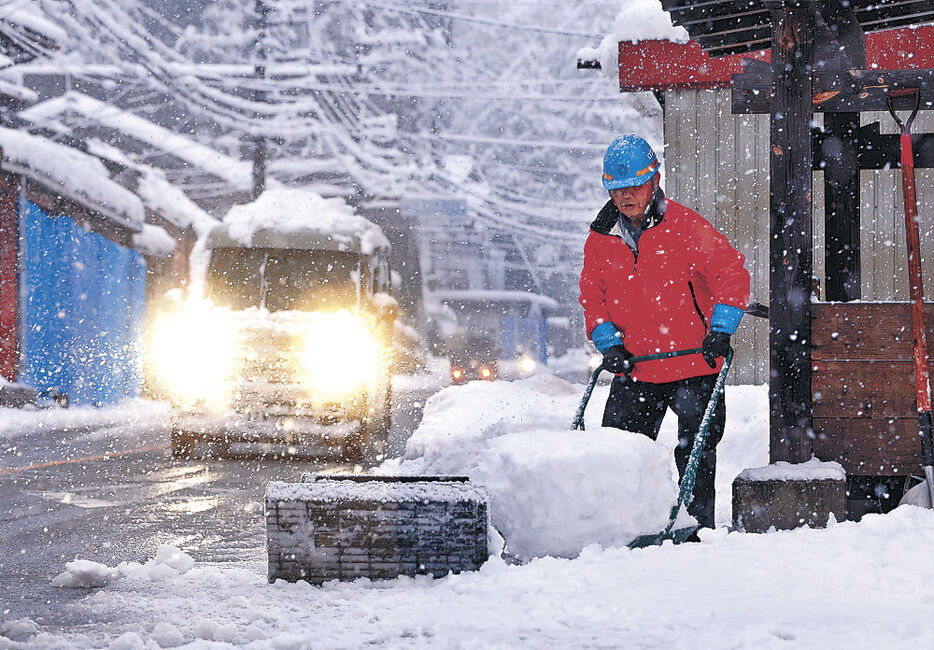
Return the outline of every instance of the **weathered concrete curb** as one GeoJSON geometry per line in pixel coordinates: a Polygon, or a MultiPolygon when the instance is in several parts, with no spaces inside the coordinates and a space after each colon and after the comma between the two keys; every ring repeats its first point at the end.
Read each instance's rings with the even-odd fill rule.
{"type": "Polygon", "coordinates": [[[333,579],[348,580],[363,577],[374,579],[427,574],[437,577],[451,573],[477,570],[487,558],[488,500],[485,489],[470,484],[466,477],[401,477],[354,475],[305,475],[302,483],[271,482],[266,488],[265,502],[269,580],[305,580],[317,584],[333,579]]]}
{"type": "Polygon", "coordinates": [[[732,486],[733,526],[737,530],[750,533],[765,533],[771,528],[777,530],[788,530],[803,526],[822,528],[826,526],[831,515],[838,521],[844,521],[846,513],[846,475],[838,463],[823,463],[815,460],[795,465],[777,463],[764,468],[745,470],[734,481],[732,486]]]}

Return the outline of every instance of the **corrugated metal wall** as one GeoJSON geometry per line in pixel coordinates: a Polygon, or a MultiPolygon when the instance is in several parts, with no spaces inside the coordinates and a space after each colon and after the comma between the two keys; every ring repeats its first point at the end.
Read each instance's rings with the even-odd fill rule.
{"type": "Polygon", "coordinates": [[[138,251],[124,248],[93,232],[86,232],[68,216],[51,216],[26,200],[21,218],[23,242],[22,277],[22,337],[23,361],[20,380],[43,394],[59,393],[66,396],[72,404],[98,405],[113,404],[124,398],[138,395],[140,390],[140,331],[145,313],[146,265],[138,251]]]}
{"type": "MultiPolygon", "coordinates": [[[[669,197],[698,211],[724,233],[743,254],[752,277],[752,297],[768,305],[769,255],[769,119],[767,115],[733,115],[730,111],[730,90],[724,89],[667,91],[665,111],[665,188],[669,197]]],[[[903,204],[899,171],[861,171],[861,255],[862,295],[864,300],[908,300],[903,204]]],[[[764,383],[768,382],[768,321],[746,316],[734,340],[737,356],[730,383],[764,383]]],[[[932,207],[934,203],[934,170],[917,170],[923,270],[925,274],[925,295],[934,297],[934,247],[932,207]]],[[[814,173],[814,271],[824,286],[823,173],[814,173]]],[[[868,113],[862,116],[863,125],[878,120],[884,133],[897,133],[893,119],[886,113],[868,113]]],[[[934,131],[934,113],[921,111],[912,131],[916,132],[934,131]]]]}

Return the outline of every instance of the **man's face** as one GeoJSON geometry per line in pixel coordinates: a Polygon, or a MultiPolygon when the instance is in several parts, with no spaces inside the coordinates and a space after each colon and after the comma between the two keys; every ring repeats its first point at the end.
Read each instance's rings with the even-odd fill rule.
{"type": "Polygon", "coordinates": [[[610,190],[610,195],[614,203],[620,212],[631,220],[641,221],[652,198],[660,175],[656,173],[652,178],[642,185],[610,190]]]}

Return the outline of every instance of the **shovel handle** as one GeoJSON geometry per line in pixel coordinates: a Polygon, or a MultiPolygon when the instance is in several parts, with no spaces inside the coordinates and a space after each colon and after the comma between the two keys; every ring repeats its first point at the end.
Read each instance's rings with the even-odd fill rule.
{"type": "MultiPolygon", "coordinates": [[[[572,430],[585,430],[584,421],[584,413],[600,374],[605,369],[602,364],[593,371],[586,387],[576,412],[571,427],[572,430]]],[[[633,357],[629,358],[629,362],[633,364],[641,362],[663,359],[702,353],[704,348],[694,348],[689,349],[657,353],[633,357]]]]}
{"type": "Polygon", "coordinates": [[[890,91],[887,95],[887,105],[890,113],[900,128],[902,135],[909,133],[920,107],[920,91],[916,88],[904,88],[890,91]],[[897,114],[895,109],[893,100],[903,97],[910,97],[913,101],[912,112],[907,120],[902,121],[897,114]]]}

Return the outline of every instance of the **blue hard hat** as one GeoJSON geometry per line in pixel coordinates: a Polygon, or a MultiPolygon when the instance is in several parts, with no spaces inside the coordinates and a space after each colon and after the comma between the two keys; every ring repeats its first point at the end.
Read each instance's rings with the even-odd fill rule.
{"type": "Polygon", "coordinates": [[[603,171],[603,186],[608,190],[642,185],[651,179],[653,175],[660,167],[660,163],[654,151],[645,139],[633,134],[618,136],[608,147],[604,156],[603,171]]]}

